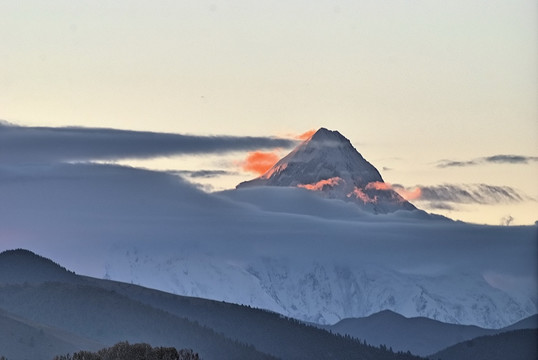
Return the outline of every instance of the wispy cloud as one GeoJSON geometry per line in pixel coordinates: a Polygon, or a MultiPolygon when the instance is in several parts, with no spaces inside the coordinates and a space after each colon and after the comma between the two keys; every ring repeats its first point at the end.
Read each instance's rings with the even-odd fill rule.
{"type": "Polygon", "coordinates": [[[412,188],[408,188],[401,185],[392,185],[397,192],[399,189],[408,190],[420,188],[420,196],[415,200],[426,201],[430,201],[433,206],[438,209],[450,209],[453,207],[446,203],[473,204],[498,204],[519,202],[532,199],[530,197],[511,187],[507,186],[499,186],[484,184],[445,184],[433,186],[424,186],[420,185],[412,188]]]}
{"type": "Polygon", "coordinates": [[[441,168],[454,167],[458,167],[473,166],[487,164],[528,164],[532,162],[538,162],[538,156],[511,155],[504,154],[500,154],[486,157],[482,157],[464,161],[446,160],[442,160],[438,162],[437,167],[441,168]]]}
{"type": "Polygon", "coordinates": [[[237,175],[238,173],[236,172],[224,170],[194,170],[196,171],[188,170],[180,170],[176,171],[173,171],[172,173],[183,176],[186,176],[192,178],[213,178],[222,176],[233,175],[237,175]]]}
{"type": "Polygon", "coordinates": [[[30,162],[80,161],[89,160],[112,160],[126,158],[150,158],[154,157],[187,154],[204,154],[276,148],[288,148],[296,145],[296,140],[271,137],[227,136],[204,136],[135,131],[101,128],[63,127],[28,127],[18,126],[6,123],[0,123],[0,162],[5,163],[30,162]]]}
{"type": "Polygon", "coordinates": [[[451,211],[452,210],[456,210],[456,207],[448,203],[444,202],[430,202],[427,207],[428,208],[432,210],[447,210],[451,211]]]}

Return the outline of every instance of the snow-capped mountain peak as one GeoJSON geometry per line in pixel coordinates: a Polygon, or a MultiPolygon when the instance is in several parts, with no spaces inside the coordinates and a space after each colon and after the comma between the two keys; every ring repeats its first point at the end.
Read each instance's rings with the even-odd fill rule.
{"type": "Polygon", "coordinates": [[[299,187],[316,192],[325,197],[354,202],[366,210],[376,213],[386,213],[402,209],[411,210],[417,209],[399,195],[387,184],[383,180],[378,170],[361,155],[353,146],[349,140],[337,131],[332,131],[325,128],[321,128],[309,138],[300,144],[291,152],[260,177],[238,184],[237,189],[255,186],[274,186],[299,187]]]}

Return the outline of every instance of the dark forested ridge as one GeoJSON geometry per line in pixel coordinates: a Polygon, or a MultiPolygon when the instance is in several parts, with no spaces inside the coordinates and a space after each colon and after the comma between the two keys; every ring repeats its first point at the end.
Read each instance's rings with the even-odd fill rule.
{"type": "Polygon", "coordinates": [[[126,340],[133,342],[146,342],[157,345],[199,349],[206,359],[221,358],[234,359],[238,358],[269,359],[268,355],[260,353],[250,346],[237,342],[185,318],[181,318],[143,304],[111,291],[88,285],[54,282],[38,284],[8,285],[0,287],[0,307],[10,312],[34,322],[61,329],[107,345],[126,340]]]}
{"type": "Polygon", "coordinates": [[[479,360],[483,359],[492,360],[529,360],[538,359],[538,329],[524,329],[511,331],[495,335],[480,337],[457,344],[430,356],[430,360],[479,360]]]}
{"type": "Polygon", "coordinates": [[[5,355],[11,360],[22,358],[17,355],[24,354],[26,359],[52,359],[55,355],[68,352],[71,353],[81,349],[96,350],[103,347],[103,344],[91,340],[62,330],[39,324],[0,310],[0,355],[5,355]]]}
{"type": "Polygon", "coordinates": [[[30,251],[21,249],[10,250],[0,253],[0,284],[38,283],[49,281],[53,281],[70,282],[77,281],[77,277],[73,272],[69,271],[65,268],[49,259],[37,255],[30,251]]]}
{"type": "Polygon", "coordinates": [[[348,359],[355,359],[358,353],[365,359],[415,358],[405,351],[395,355],[386,347],[380,348],[367,345],[363,342],[349,336],[331,334],[324,330],[307,325],[302,322],[272,312],[239,305],[196,298],[179,296],[163,292],[123,283],[96,279],[87,279],[93,283],[98,283],[103,287],[137,300],[175,315],[191,319],[218,332],[223,333],[232,338],[254,345],[258,350],[282,358],[307,359],[322,359],[325,355],[329,358],[348,359]]]}
{"type": "MultiPolygon", "coordinates": [[[[174,295],[129,284],[78,276],[68,271],[48,260],[23,250],[0,254],[0,268],[18,275],[0,283],[0,308],[8,313],[36,326],[62,332],[66,338],[86,339],[94,344],[94,348],[81,348],[77,350],[95,350],[95,343],[109,346],[122,341],[145,343],[155,346],[195,349],[204,360],[219,359],[363,359],[390,360],[419,359],[409,353],[393,353],[390,349],[373,347],[348,336],[335,335],[323,330],[271,312],[221,302],[174,295]],[[20,274],[15,269],[24,269],[20,274]]],[[[1,349],[0,354],[14,360],[29,358],[50,360],[50,356],[33,356],[28,351],[32,346],[28,345],[26,353],[19,348],[1,349]]],[[[13,334],[26,342],[25,334],[13,334]]]]}
{"type": "Polygon", "coordinates": [[[341,334],[347,334],[364,340],[373,345],[385,344],[396,350],[404,351],[408,350],[417,355],[426,356],[458,343],[481,336],[492,335],[513,330],[538,328],[538,315],[531,316],[503,329],[487,329],[475,326],[453,324],[449,324],[423,317],[407,318],[399,314],[387,310],[362,318],[353,318],[345,319],[331,326],[322,327],[341,334]]]}

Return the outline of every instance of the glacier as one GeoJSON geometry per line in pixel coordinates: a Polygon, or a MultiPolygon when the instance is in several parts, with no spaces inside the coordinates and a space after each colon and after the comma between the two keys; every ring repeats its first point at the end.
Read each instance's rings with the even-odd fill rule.
{"type": "Polygon", "coordinates": [[[452,272],[429,275],[409,274],[377,264],[346,264],[341,261],[296,259],[292,256],[282,257],[260,256],[254,260],[233,260],[216,255],[183,253],[169,257],[142,255],[142,251],[133,250],[109,256],[111,262],[107,263],[108,277],[152,287],[177,294],[213,299],[271,310],[303,321],[320,324],[333,324],[345,318],[362,317],[384,310],[391,310],[407,317],[423,316],[448,323],[476,325],[487,328],[500,328],[537,313],[536,301],[522,293],[509,292],[493,287],[481,273],[452,272]]]}

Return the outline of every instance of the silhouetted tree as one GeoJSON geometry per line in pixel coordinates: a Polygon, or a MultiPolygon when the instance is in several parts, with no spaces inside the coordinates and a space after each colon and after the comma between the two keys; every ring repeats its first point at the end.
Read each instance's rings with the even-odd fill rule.
{"type": "Polygon", "coordinates": [[[94,352],[82,351],[75,353],[71,356],[70,354],[57,356],[53,360],[200,360],[199,355],[190,349],[183,349],[178,352],[174,347],[152,347],[148,344],[141,343],[135,344],[130,344],[127,342],[121,342],[111,347],[102,349],[95,353],[94,352]]]}

